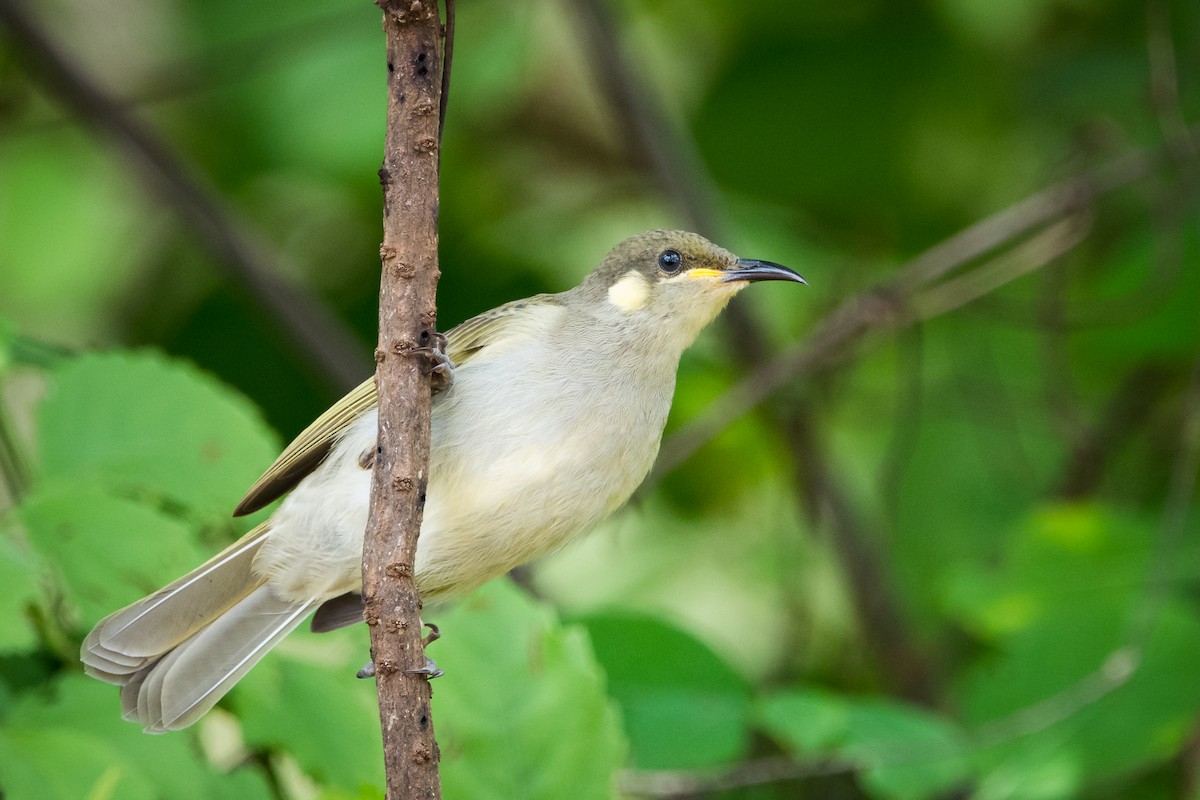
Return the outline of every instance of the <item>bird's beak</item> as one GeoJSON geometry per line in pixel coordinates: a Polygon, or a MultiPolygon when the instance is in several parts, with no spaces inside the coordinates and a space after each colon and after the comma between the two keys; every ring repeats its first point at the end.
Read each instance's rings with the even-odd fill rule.
{"type": "Polygon", "coordinates": [[[789,268],[772,262],[753,259],[737,259],[735,269],[722,270],[722,278],[723,282],[744,281],[752,282],[770,280],[783,280],[796,282],[807,285],[807,281],[797,273],[789,268]]]}

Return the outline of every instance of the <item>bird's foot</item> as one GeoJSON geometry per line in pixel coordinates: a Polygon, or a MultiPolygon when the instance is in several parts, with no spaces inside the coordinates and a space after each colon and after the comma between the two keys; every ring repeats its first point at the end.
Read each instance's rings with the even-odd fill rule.
{"type": "Polygon", "coordinates": [[[431,336],[432,341],[429,345],[417,349],[416,352],[424,356],[430,364],[430,370],[432,390],[435,395],[449,389],[453,383],[455,366],[447,354],[446,349],[448,342],[447,338],[443,333],[434,332],[431,336]]]}
{"type": "MultiPolygon", "coordinates": [[[[418,669],[405,670],[405,674],[424,675],[431,680],[445,674],[443,669],[438,668],[436,662],[426,656],[424,665],[418,669]]],[[[436,624],[425,622],[424,626],[429,629],[429,633],[421,640],[422,646],[426,647],[441,637],[440,630],[436,624]]],[[[356,677],[363,679],[376,677],[376,669],[374,661],[370,661],[356,673],[356,677]]]]}
{"type": "MultiPolygon", "coordinates": [[[[445,675],[444,670],[438,668],[436,662],[426,656],[424,666],[420,668],[406,671],[407,674],[412,674],[425,675],[430,680],[445,675]]],[[[441,637],[440,629],[433,623],[423,622],[424,626],[429,629],[429,633],[421,640],[423,648],[428,646],[441,637]]]]}
{"type": "MultiPolygon", "coordinates": [[[[445,674],[432,659],[425,657],[425,664],[420,668],[405,670],[405,674],[418,675],[423,675],[431,680],[445,674]]],[[[376,670],[374,662],[370,661],[356,673],[356,677],[360,679],[368,679],[376,676],[376,670]]]]}
{"type": "Polygon", "coordinates": [[[444,670],[440,669],[432,659],[425,657],[425,663],[422,667],[405,671],[406,674],[419,675],[424,675],[429,680],[445,675],[444,670]]]}

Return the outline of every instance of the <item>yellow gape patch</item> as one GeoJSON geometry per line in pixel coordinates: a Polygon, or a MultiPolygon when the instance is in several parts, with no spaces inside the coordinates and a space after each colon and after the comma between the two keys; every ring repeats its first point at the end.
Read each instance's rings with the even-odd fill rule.
{"type": "Polygon", "coordinates": [[[649,290],[645,278],[637,270],[630,270],[608,289],[608,301],[625,313],[632,313],[644,308],[649,298],[649,290]]]}

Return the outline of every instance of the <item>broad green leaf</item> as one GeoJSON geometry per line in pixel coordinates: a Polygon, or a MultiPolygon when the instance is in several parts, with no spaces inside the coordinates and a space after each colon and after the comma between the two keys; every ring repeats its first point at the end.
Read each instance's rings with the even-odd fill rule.
{"type": "MultiPolygon", "coordinates": [[[[1008,539],[1002,564],[989,570],[973,565],[960,568],[947,582],[946,601],[950,609],[969,629],[989,639],[1002,639],[1027,628],[1048,614],[1059,614],[1066,608],[1079,607],[1085,611],[1098,600],[1134,602],[1140,595],[1150,560],[1155,551],[1155,521],[1090,503],[1046,505],[1031,512],[1008,539]]],[[[1197,546],[1189,540],[1165,568],[1168,573],[1159,579],[1166,582],[1196,563],[1197,546]]]]}
{"type": "Polygon", "coordinates": [[[71,125],[35,136],[7,137],[0,156],[0,299],[6,313],[24,333],[53,341],[80,343],[94,340],[108,325],[112,297],[142,267],[145,246],[154,240],[153,226],[140,193],[131,191],[127,168],[88,144],[89,135],[71,125]],[[57,209],[51,216],[44,211],[57,209]]]}
{"type": "Polygon", "coordinates": [[[970,772],[967,743],[960,729],[945,719],[916,708],[889,701],[857,701],[851,706],[846,739],[840,751],[863,766],[862,782],[874,797],[904,800],[936,796],[964,783],[970,772]]]}
{"type": "Polygon", "coordinates": [[[825,692],[791,690],[767,697],[761,704],[760,716],[766,731],[788,746],[797,758],[816,760],[831,758],[848,762],[861,772],[860,781],[872,797],[899,800],[934,797],[966,781],[970,771],[967,742],[961,730],[949,721],[925,711],[893,701],[844,697],[825,692]]]}
{"type": "Polygon", "coordinates": [[[219,518],[227,516],[244,491],[278,453],[277,440],[248,400],[190,365],[151,352],[90,354],[66,362],[53,373],[52,389],[38,412],[38,440],[44,477],[88,482],[103,481],[106,485],[168,498],[190,509],[219,518]]]}
{"type": "Polygon", "coordinates": [[[27,617],[26,608],[38,596],[37,569],[37,560],[32,553],[25,552],[10,538],[0,533],[0,654],[29,647],[35,643],[34,633],[27,617]]]}
{"type": "Polygon", "coordinates": [[[77,674],[62,679],[45,694],[28,693],[18,700],[4,726],[0,727],[0,780],[7,800],[77,800],[81,798],[108,800],[171,798],[175,800],[265,800],[271,796],[263,777],[246,768],[225,776],[216,772],[198,758],[191,735],[182,733],[149,737],[121,718],[116,688],[77,674]]]}
{"type": "Polygon", "coordinates": [[[780,738],[796,756],[803,758],[828,756],[845,739],[850,720],[850,699],[826,691],[793,689],[770,695],[761,701],[758,708],[759,720],[768,732],[780,738]]]}
{"type": "Polygon", "coordinates": [[[1155,608],[1143,647],[1130,638],[1146,610],[1140,603],[1122,604],[1120,595],[1110,600],[1095,600],[1090,606],[1076,606],[1051,614],[1005,642],[1004,654],[971,670],[963,686],[963,708],[969,720],[986,731],[992,744],[982,756],[989,770],[1011,770],[1010,763],[1046,760],[1038,753],[1054,755],[1055,774],[1064,774],[1064,761],[1074,761],[1072,769],[1089,782],[1110,779],[1164,762],[1187,740],[1200,707],[1200,623],[1191,610],[1168,598],[1155,608]]]}
{"type": "Polygon", "coordinates": [[[320,782],[353,793],[364,787],[383,787],[383,757],[374,682],[355,678],[355,673],[370,656],[365,625],[350,631],[342,631],[318,637],[304,632],[294,633],[279,652],[271,653],[240,682],[231,697],[248,744],[256,747],[285,749],[308,775],[320,782]],[[360,647],[329,654],[349,637],[355,637],[360,647]]]}
{"type": "Polygon", "coordinates": [[[1049,749],[1033,749],[1023,751],[990,769],[981,777],[973,800],[1010,800],[1015,797],[1024,800],[1068,800],[1079,797],[1086,777],[1077,748],[1068,742],[1062,742],[1060,747],[1049,749]]]}
{"type": "Polygon", "coordinates": [[[29,495],[19,508],[19,518],[25,526],[31,544],[60,575],[69,599],[78,609],[84,621],[90,623],[147,594],[203,562],[204,556],[196,545],[193,531],[175,518],[92,485],[56,483],[29,495]]]}
{"type": "Polygon", "coordinates": [[[508,581],[495,581],[470,595],[437,619],[444,635],[429,653],[447,673],[434,683],[433,716],[442,755],[442,781],[446,798],[520,798],[534,800],[609,798],[614,794],[614,773],[624,760],[625,746],[616,713],[605,694],[604,675],[593,656],[586,635],[579,627],[562,627],[549,609],[532,601],[508,581]]]}
{"type": "Polygon", "coordinates": [[[683,769],[731,763],[745,753],[748,742],[749,690],[744,679],[703,643],[681,630],[655,618],[630,614],[591,615],[577,620],[588,629],[596,655],[608,675],[610,693],[620,706],[635,763],[641,769],[683,769]]]}
{"type": "Polygon", "coordinates": [[[5,797],[14,800],[73,800],[85,798],[100,800],[154,800],[155,792],[149,781],[106,740],[57,727],[25,730],[15,727],[0,731],[0,770],[5,797]]]}

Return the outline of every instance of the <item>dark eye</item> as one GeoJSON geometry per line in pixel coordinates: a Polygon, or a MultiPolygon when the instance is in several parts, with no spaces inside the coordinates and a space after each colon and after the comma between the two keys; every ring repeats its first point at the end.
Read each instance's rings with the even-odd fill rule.
{"type": "Polygon", "coordinates": [[[682,257],[676,250],[664,250],[658,257],[658,266],[665,272],[669,274],[673,274],[679,271],[682,265],[682,257]]]}

